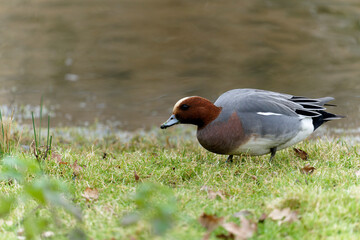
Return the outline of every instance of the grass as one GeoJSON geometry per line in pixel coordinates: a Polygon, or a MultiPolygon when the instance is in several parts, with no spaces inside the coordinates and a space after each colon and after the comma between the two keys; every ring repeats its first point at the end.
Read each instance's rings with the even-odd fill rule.
{"type": "MultiPolygon", "coordinates": [[[[246,217],[256,222],[263,213],[269,214],[274,209],[289,208],[298,212],[300,220],[290,223],[281,223],[268,219],[258,225],[258,230],[252,239],[360,239],[360,178],[356,174],[360,167],[360,145],[349,145],[343,140],[317,140],[305,141],[295,146],[309,153],[309,158],[307,162],[295,156],[291,148],[279,151],[271,164],[268,161],[269,156],[253,157],[234,157],[234,164],[225,164],[226,157],[210,153],[200,147],[194,136],[178,127],[165,131],[155,130],[144,133],[135,134],[125,142],[113,134],[99,138],[87,138],[88,134],[81,134],[70,129],[54,129],[53,151],[60,155],[61,163],[50,157],[44,162],[42,169],[47,175],[65,182],[71,189],[73,203],[81,209],[83,214],[82,229],[90,239],[202,239],[206,231],[198,222],[198,218],[203,212],[225,217],[227,221],[240,222],[233,214],[245,209],[253,213],[246,217]],[[209,199],[208,194],[200,189],[205,185],[216,191],[220,190],[227,194],[225,198],[209,199]],[[160,219],[172,226],[162,235],[156,235],[156,223],[160,219]],[[98,200],[87,201],[84,195],[86,188],[98,189],[98,200]],[[144,183],[153,183],[155,187],[149,196],[139,190],[144,183]],[[299,171],[307,163],[316,168],[312,175],[304,175],[299,171]],[[136,212],[135,219],[124,226],[124,219],[136,212]],[[82,166],[80,170],[74,170],[76,165],[82,166]],[[176,199],[175,204],[168,199],[176,199]]],[[[31,202],[18,207],[0,221],[0,239],[17,239],[18,232],[22,227],[22,216],[29,214],[36,205],[31,202]]],[[[68,231],[75,223],[74,218],[65,211],[59,211],[60,229],[56,223],[48,225],[46,231],[52,231],[56,234],[52,239],[68,239],[68,231]]],[[[32,139],[29,129],[29,134],[24,133],[18,147],[13,149],[12,155],[36,161],[31,151],[22,149],[21,145],[31,143],[32,139]]],[[[10,185],[3,182],[0,186],[2,193],[15,194],[21,192],[21,187],[15,183],[10,185]]],[[[217,234],[226,233],[220,226],[211,235],[211,239],[216,239],[217,234]]],[[[37,214],[45,216],[49,214],[49,209],[44,209],[37,214]]]]}

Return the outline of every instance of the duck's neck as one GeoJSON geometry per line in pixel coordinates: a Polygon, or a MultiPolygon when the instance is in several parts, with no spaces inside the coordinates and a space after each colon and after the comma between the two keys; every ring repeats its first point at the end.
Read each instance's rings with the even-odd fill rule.
{"type": "Polygon", "coordinates": [[[207,101],[205,102],[204,103],[204,107],[199,109],[199,113],[198,113],[200,117],[199,119],[200,119],[199,123],[197,125],[199,130],[204,128],[205,127],[210,123],[216,119],[219,115],[222,109],[223,108],[215,106],[212,102],[208,101],[207,101]]]}

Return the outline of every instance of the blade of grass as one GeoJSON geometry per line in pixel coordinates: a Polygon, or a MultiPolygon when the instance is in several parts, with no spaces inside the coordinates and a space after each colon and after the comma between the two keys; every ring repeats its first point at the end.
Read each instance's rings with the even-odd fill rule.
{"type": "Polygon", "coordinates": [[[48,114],[48,122],[47,137],[47,145],[45,146],[49,147],[49,140],[50,134],[49,136],[50,124],[50,117],[48,114]]]}
{"type": "Polygon", "coordinates": [[[52,140],[52,136],[50,136],[50,144],[49,149],[51,152],[52,140]]]}
{"type": "Polygon", "coordinates": [[[34,135],[36,150],[35,149],[36,153],[37,155],[38,143],[37,145],[36,130],[35,126],[34,115],[32,111],[32,119],[34,134],[34,135]]]}
{"type": "Polygon", "coordinates": [[[6,140],[5,142],[8,155],[10,153],[11,141],[11,130],[13,119],[14,114],[14,110],[12,110],[11,116],[9,122],[8,120],[8,124],[6,134],[6,140]]]}
{"type": "Polygon", "coordinates": [[[42,116],[43,102],[43,96],[41,96],[40,107],[40,119],[39,134],[39,140],[38,138],[39,142],[39,146],[41,146],[41,131],[42,123],[41,125],[42,120],[42,116]]]}

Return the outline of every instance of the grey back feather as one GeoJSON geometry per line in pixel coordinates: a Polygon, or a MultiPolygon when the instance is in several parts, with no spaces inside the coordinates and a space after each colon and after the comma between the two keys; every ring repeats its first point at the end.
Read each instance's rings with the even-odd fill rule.
{"type": "Polygon", "coordinates": [[[334,99],[331,97],[327,97],[316,99],[296,96],[269,91],[254,89],[235,89],[226,92],[217,99],[214,104],[217,106],[223,107],[225,112],[230,111],[227,115],[232,113],[235,109],[238,113],[259,112],[269,112],[276,113],[288,116],[294,116],[303,115],[311,117],[317,117],[322,114],[316,111],[325,110],[324,104],[334,99]]]}

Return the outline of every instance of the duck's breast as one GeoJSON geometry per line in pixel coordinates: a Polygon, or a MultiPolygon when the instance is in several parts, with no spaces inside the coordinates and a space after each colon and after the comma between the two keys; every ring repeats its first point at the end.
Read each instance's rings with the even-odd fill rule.
{"type": "Polygon", "coordinates": [[[212,152],[220,154],[229,154],[235,149],[247,141],[242,124],[237,114],[235,112],[227,118],[223,118],[221,114],[217,119],[201,129],[198,129],[197,133],[197,137],[200,144],[206,149],[212,152]]]}

